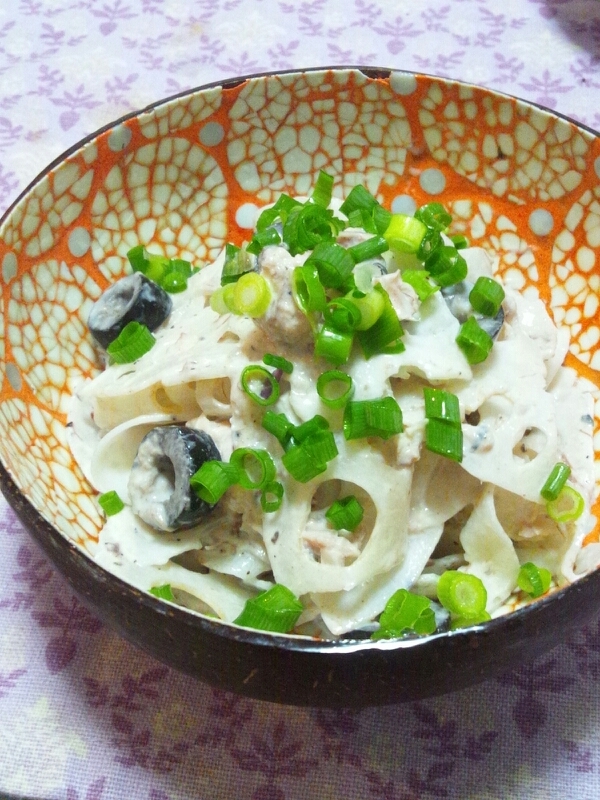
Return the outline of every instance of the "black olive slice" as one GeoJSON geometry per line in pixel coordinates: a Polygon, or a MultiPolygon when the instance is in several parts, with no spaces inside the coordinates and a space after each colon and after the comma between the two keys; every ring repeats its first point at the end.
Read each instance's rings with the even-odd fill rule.
{"type": "Polygon", "coordinates": [[[145,325],[149,330],[154,331],[170,314],[172,307],[172,301],[168,293],[155,283],[138,271],[119,280],[105,291],[93,306],[88,318],[88,326],[93,336],[100,345],[105,348],[115,339],[129,322],[134,321],[145,325]]]}
{"type": "Polygon", "coordinates": [[[496,338],[504,322],[504,311],[502,305],[495,317],[487,317],[479,313],[474,311],[469,301],[469,296],[474,284],[468,281],[462,281],[450,286],[441,288],[441,292],[451,313],[461,324],[465,322],[469,316],[474,316],[480,326],[492,339],[496,338]]]}
{"type": "Polygon", "coordinates": [[[489,336],[493,339],[497,338],[504,321],[504,313],[502,305],[495,317],[487,317],[477,314],[475,315],[478,323],[483,330],[487,332],[489,336]]]}
{"type": "Polygon", "coordinates": [[[210,513],[213,506],[200,499],[190,487],[190,478],[206,460],[222,460],[212,436],[203,431],[198,431],[183,425],[169,425],[155,428],[148,433],[140,443],[131,471],[128,486],[133,512],[151,527],[161,531],[171,531],[195,525],[210,513]]]}

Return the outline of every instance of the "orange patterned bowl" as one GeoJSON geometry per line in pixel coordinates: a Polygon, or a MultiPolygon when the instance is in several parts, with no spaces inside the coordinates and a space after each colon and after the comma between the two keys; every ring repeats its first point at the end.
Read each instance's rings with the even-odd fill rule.
{"type": "MultiPolygon", "coordinates": [[[[255,697],[287,703],[339,706],[390,703],[462,688],[556,645],[570,627],[587,622],[596,611],[600,580],[598,571],[524,608],[476,628],[407,641],[327,641],[244,630],[162,602],[130,586],[98,566],[92,558],[103,520],[91,489],[72,457],[66,438],[66,414],[74,385],[99,371],[99,361],[85,322],[92,303],[111,282],[126,273],[126,251],[136,243],[156,243],[166,255],[203,264],[215,259],[227,241],[241,243],[248,235],[248,212],[275,199],[280,193],[307,194],[321,168],[335,175],[335,191],[340,197],[359,181],[389,207],[398,207],[409,197],[418,204],[440,197],[453,213],[454,229],[499,257],[500,270],[515,286],[537,290],[557,324],[569,328],[571,343],[566,363],[600,387],[600,272],[600,143],[596,134],[539,107],[488,90],[438,78],[374,68],[339,68],[255,76],[193,90],[124,118],[78,144],[44,171],[10,208],[0,223],[1,300],[0,305],[0,446],[2,490],[33,535],[96,613],[127,637],[166,662],[211,683],[255,697]]],[[[595,530],[586,543],[599,541],[595,530]]]]}

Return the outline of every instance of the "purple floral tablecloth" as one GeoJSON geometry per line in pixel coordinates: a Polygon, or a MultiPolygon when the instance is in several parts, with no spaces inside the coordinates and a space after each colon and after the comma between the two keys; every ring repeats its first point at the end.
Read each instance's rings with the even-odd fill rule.
{"type": "MultiPolygon", "coordinates": [[[[600,624],[574,631],[548,655],[474,689],[423,702],[357,711],[327,711],[275,706],[216,691],[175,672],[136,649],[100,623],[78,600],[0,499],[0,795],[55,800],[175,800],[225,798],[244,800],[358,799],[407,800],[552,800],[560,798],[595,800],[600,796],[600,624]]],[[[324,0],[5,0],[0,5],[0,213],[53,158],[84,136],[125,113],[182,90],[226,77],[273,69],[343,64],[371,64],[464,79],[536,101],[600,129],[600,3],[592,0],[324,0]]]]}

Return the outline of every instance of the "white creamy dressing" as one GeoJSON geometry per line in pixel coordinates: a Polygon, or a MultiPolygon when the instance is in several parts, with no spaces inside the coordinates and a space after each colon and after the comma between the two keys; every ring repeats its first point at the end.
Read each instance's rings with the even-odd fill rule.
{"type": "MultiPolygon", "coordinates": [[[[548,564],[557,583],[576,579],[578,572],[600,562],[600,547],[587,562],[580,554],[582,539],[594,524],[588,512],[575,523],[558,526],[546,518],[543,526],[537,518],[544,508],[539,491],[556,461],[566,461],[572,468],[571,482],[591,508],[595,483],[592,444],[592,386],[561,365],[569,342],[557,331],[536,293],[506,290],[506,321],[487,361],[471,367],[455,341],[460,326],[439,291],[417,308],[411,289],[395,274],[380,283],[393,287],[404,330],[404,352],[365,359],[356,354],[344,368],[353,379],[356,400],[394,395],[403,411],[404,431],[391,441],[345,441],[341,431],[342,412],[325,408],[316,393],[316,379],[329,366],[313,359],[310,329],[289,295],[289,270],[302,261],[275,247],[262,257],[275,293],[271,309],[259,323],[229,314],[218,316],[207,303],[219,283],[222,257],[190,279],[187,291],[174,297],[174,311],[157,332],[154,348],[132,364],[111,366],[76,392],[70,418],[70,444],[85,475],[100,493],[114,489],[128,502],[127,481],[139,442],[154,425],[178,421],[211,434],[224,460],[239,446],[266,448],[278,459],[283,450],[260,424],[262,412],[242,391],[238,376],[247,364],[260,363],[264,352],[276,352],[294,362],[293,374],[282,378],[282,394],[276,408],[297,424],[321,413],[334,429],[339,456],[328,464],[327,471],[305,485],[293,481],[278,461],[278,478],[286,487],[282,505],[276,513],[262,514],[255,493],[230,490],[204,524],[176,533],[159,533],[143,523],[129,508],[106,520],[95,555],[101,565],[144,591],[163,583],[198,599],[225,621],[236,619],[246,599],[270,585],[263,576],[268,572],[304,600],[306,620],[318,615],[335,636],[372,622],[396,589],[409,587],[435,597],[435,580],[446,562],[479,576],[487,588],[489,613],[500,613],[514,589],[519,564],[532,559],[540,566],[548,564]],[[462,464],[430,454],[424,447],[425,413],[422,389],[426,385],[440,386],[458,395],[463,416],[477,412],[477,418],[463,424],[464,454],[462,464]],[[372,519],[351,539],[326,529],[323,514],[313,509],[316,490],[338,485],[337,481],[366,493],[374,507],[372,519]],[[432,557],[447,522],[460,512],[466,515],[459,527],[457,551],[432,557]],[[199,565],[200,572],[172,561],[190,553],[199,565]]],[[[462,250],[469,266],[469,281],[492,273],[492,262],[481,248],[462,250]]]]}
{"type": "Polygon", "coordinates": [[[281,508],[275,513],[264,516],[263,531],[265,543],[276,581],[285,585],[298,595],[322,591],[336,592],[349,590],[372,575],[388,571],[393,565],[405,557],[408,522],[408,498],[410,494],[411,468],[391,468],[377,451],[365,448],[355,442],[347,442],[339,435],[335,437],[340,455],[329,463],[327,471],[307,484],[288,481],[281,508]],[[328,480],[342,480],[364,489],[371,498],[377,510],[377,517],[369,538],[359,557],[349,565],[341,566],[314,561],[303,542],[303,535],[311,510],[311,503],[316,487],[328,480]]]}

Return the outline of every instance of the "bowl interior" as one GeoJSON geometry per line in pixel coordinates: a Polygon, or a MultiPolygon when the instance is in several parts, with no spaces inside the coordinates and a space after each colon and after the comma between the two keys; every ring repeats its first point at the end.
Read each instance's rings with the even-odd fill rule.
{"type": "MultiPolygon", "coordinates": [[[[42,517],[84,551],[92,552],[103,521],[93,493],[72,457],[65,436],[66,413],[74,385],[101,369],[85,325],[91,305],[109,284],[126,273],[126,251],[140,243],[168,256],[185,258],[200,266],[214,260],[227,241],[239,244],[249,237],[258,207],[275,200],[279,193],[308,194],[321,169],[335,175],[335,195],[341,197],[361,182],[391,210],[408,212],[431,199],[442,200],[454,217],[452,233],[462,233],[498,258],[501,276],[519,289],[540,293],[557,325],[567,327],[572,341],[566,362],[598,387],[600,327],[597,320],[600,282],[596,261],[600,253],[600,146],[596,134],[538,107],[488,90],[433,77],[374,69],[340,68],[253,77],[192,91],[123,119],[73,148],[33,183],[6,214],[0,225],[0,458],[15,482],[42,517]]],[[[598,542],[597,530],[587,540],[598,542]]]]}

